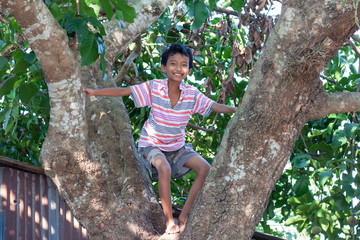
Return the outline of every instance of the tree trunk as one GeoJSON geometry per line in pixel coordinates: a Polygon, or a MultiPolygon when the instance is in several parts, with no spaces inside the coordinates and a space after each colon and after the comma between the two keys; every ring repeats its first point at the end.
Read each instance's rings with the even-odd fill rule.
{"type": "MultiPolygon", "coordinates": [[[[319,78],[320,73],[329,61],[356,30],[354,5],[352,1],[347,1],[343,4],[339,1],[305,1],[290,0],[284,1],[281,15],[274,29],[270,35],[266,45],[252,71],[249,81],[249,85],[238,113],[231,120],[224,135],[219,152],[216,157],[209,174],[192,210],[185,230],[180,239],[250,239],[267,206],[267,200],[281,174],[291,154],[295,142],[303,126],[307,121],[325,116],[330,113],[328,109],[322,109],[331,104],[331,99],[338,97],[326,93],[319,78]]],[[[342,112],[350,110],[338,105],[337,109],[331,108],[335,112],[342,112]]],[[[352,109],[360,109],[359,100],[352,109]]]]}
{"type": "MultiPolygon", "coordinates": [[[[1,9],[7,14],[12,14],[20,24],[24,35],[29,41],[31,47],[35,52],[40,63],[48,84],[51,108],[51,115],[48,133],[43,145],[40,159],[47,175],[51,177],[74,214],[79,221],[87,230],[92,239],[125,239],[149,239],[164,231],[165,227],[163,215],[145,168],[137,157],[136,151],[132,137],[129,117],[121,98],[92,98],[89,102],[82,91],[82,87],[102,87],[104,83],[98,66],[86,67],[81,67],[78,49],[69,47],[66,32],[60,27],[47,8],[43,1],[8,1],[2,0],[0,4],[1,9]]],[[[108,22],[106,27],[108,34],[105,40],[112,49],[106,51],[106,58],[110,67],[117,56],[143,31],[147,29],[151,23],[157,19],[171,2],[166,0],[161,1],[148,0],[140,2],[135,0],[134,6],[138,15],[132,24],[127,24],[124,29],[119,29],[117,19],[112,22],[108,22]]]]}

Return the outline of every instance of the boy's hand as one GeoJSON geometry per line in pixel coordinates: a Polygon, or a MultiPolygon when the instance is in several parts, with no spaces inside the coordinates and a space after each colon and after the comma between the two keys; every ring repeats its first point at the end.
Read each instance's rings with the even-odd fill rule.
{"type": "Polygon", "coordinates": [[[86,96],[95,96],[95,90],[93,89],[88,88],[84,88],[83,91],[84,92],[86,93],[86,96]]]}
{"type": "Polygon", "coordinates": [[[236,107],[231,107],[231,113],[236,113],[236,112],[238,108],[236,107]]]}

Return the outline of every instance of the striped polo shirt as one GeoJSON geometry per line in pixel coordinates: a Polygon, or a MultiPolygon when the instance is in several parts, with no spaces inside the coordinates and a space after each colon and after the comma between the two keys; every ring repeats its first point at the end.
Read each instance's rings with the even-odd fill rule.
{"type": "Polygon", "coordinates": [[[168,91],[168,80],[164,79],[160,80],[154,79],[138,85],[132,86],[131,87],[132,94],[131,95],[136,107],[151,106],[150,114],[142,129],[139,141],[138,147],[156,146],[163,151],[174,151],[180,149],[185,143],[185,128],[192,114],[199,113],[205,117],[211,113],[211,107],[214,101],[207,97],[196,88],[181,81],[180,88],[181,92],[180,97],[176,105],[172,109],[168,91]]]}

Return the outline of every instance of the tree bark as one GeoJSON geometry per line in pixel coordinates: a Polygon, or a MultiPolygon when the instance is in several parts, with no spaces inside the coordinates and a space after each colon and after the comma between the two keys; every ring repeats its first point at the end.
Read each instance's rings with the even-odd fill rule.
{"type": "MultiPolygon", "coordinates": [[[[91,239],[125,239],[150,239],[164,231],[165,226],[162,212],[148,176],[142,163],[137,157],[136,151],[132,137],[129,117],[121,98],[93,98],[88,101],[82,91],[82,87],[102,87],[104,82],[96,64],[91,67],[81,67],[78,49],[69,47],[66,33],[53,17],[43,1],[10,1],[2,0],[0,3],[1,11],[14,16],[23,30],[23,34],[36,54],[41,65],[48,85],[51,109],[49,129],[43,145],[40,159],[46,173],[55,183],[77,219],[87,229],[91,239]]],[[[107,23],[106,27],[108,34],[105,40],[110,47],[106,54],[106,58],[111,66],[116,56],[120,54],[136,36],[148,28],[151,23],[157,19],[171,2],[166,0],[161,1],[147,0],[145,1],[134,1],[133,5],[137,12],[137,16],[133,24],[127,24],[125,29],[120,29],[117,20],[107,23]]]]}
{"type": "Polygon", "coordinates": [[[332,112],[342,112],[360,110],[360,95],[356,93],[344,93],[330,94],[325,91],[319,77],[324,67],[355,31],[358,27],[355,23],[355,12],[353,1],[325,1],[311,0],[305,1],[289,0],[283,2],[283,7],[279,19],[266,44],[258,61],[254,66],[249,81],[249,85],[238,113],[230,121],[221,144],[220,150],[216,157],[205,183],[191,211],[188,223],[180,239],[250,239],[267,205],[267,200],[282,172],[291,154],[295,142],[302,128],[307,121],[323,117],[332,112]]]}

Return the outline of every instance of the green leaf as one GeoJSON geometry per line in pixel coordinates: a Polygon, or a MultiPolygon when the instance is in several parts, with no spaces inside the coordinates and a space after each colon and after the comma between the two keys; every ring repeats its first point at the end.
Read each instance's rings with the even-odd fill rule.
{"type": "Polygon", "coordinates": [[[337,193],[334,197],[335,202],[335,206],[340,210],[338,211],[346,211],[350,206],[350,205],[346,200],[343,194],[339,193],[337,193]]]}
{"type": "MultiPolygon", "coordinates": [[[[136,18],[136,12],[134,8],[128,5],[126,0],[111,0],[112,4],[113,3],[117,10],[121,11],[123,16],[124,21],[128,22],[129,23],[134,23],[134,19],[136,18]]],[[[118,18],[117,18],[119,20],[123,20],[118,18]]]]}
{"type": "Polygon", "coordinates": [[[10,22],[9,26],[13,33],[18,32],[18,33],[22,33],[22,31],[19,25],[15,19],[13,18],[11,18],[9,24],[10,22]]]}
{"type": "Polygon", "coordinates": [[[20,59],[15,65],[14,70],[13,68],[13,73],[17,74],[19,75],[27,72],[27,69],[32,65],[23,59],[20,59]]]}
{"type": "Polygon", "coordinates": [[[342,113],[337,113],[339,114],[333,113],[331,114],[330,115],[329,113],[328,118],[333,118],[341,120],[345,120],[347,119],[347,115],[342,113]]]}
{"type": "Polygon", "coordinates": [[[31,83],[27,84],[24,84],[19,87],[19,97],[21,101],[22,102],[29,105],[31,104],[31,100],[34,96],[39,90],[36,83],[31,83]]]}
{"type": "MultiPolygon", "coordinates": [[[[116,10],[115,17],[117,20],[121,21],[123,18],[123,14],[121,10],[116,10]]],[[[122,28],[125,28],[121,26],[119,26],[122,28]]]]}
{"type": "Polygon", "coordinates": [[[27,63],[31,64],[35,63],[35,62],[37,59],[35,54],[32,50],[29,54],[25,53],[23,53],[23,58],[27,63]]]}
{"type": "Polygon", "coordinates": [[[102,35],[106,35],[105,29],[103,25],[102,25],[100,21],[99,21],[95,18],[89,17],[83,14],[78,15],[80,16],[86,20],[88,22],[92,24],[95,28],[99,30],[102,35]]]}
{"type": "Polygon", "coordinates": [[[332,177],[332,173],[333,174],[331,170],[327,170],[329,171],[324,171],[319,174],[319,182],[321,186],[323,186],[327,180],[331,177],[332,177]]]}
{"type": "Polygon", "coordinates": [[[300,177],[297,181],[294,186],[294,191],[296,195],[297,196],[301,196],[308,192],[309,191],[307,179],[304,177],[300,177]]]}
{"type": "Polygon", "coordinates": [[[209,10],[212,11],[216,5],[217,1],[215,0],[209,0],[209,10]]]}
{"type": "Polygon", "coordinates": [[[85,0],[85,1],[88,6],[88,7],[92,8],[95,14],[95,18],[97,18],[98,14],[99,16],[100,8],[101,8],[99,4],[99,0],[85,0]]]}
{"type": "Polygon", "coordinates": [[[347,195],[348,196],[352,198],[356,197],[355,196],[355,191],[351,185],[349,184],[343,184],[343,188],[345,191],[347,195]]]}
{"type": "Polygon", "coordinates": [[[236,11],[240,13],[241,12],[244,5],[244,0],[232,0],[231,3],[231,7],[236,11]]]}
{"type": "Polygon", "coordinates": [[[303,154],[303,155],[296,156],[293,160],[294,164],[294,167],[297,168],[303,168],[309,165],[311,158],[311,156],[307,154],[303,154]]]}
{"type": "Polygon", "coordinates": [[[70,14],[66,14],[64,19],[63,24],[64,27],[67,31],[69,33],[77,32],[78,34],[78,42],[80,43],[86,38],[89,33],[87,22],[88,19],[80,17],[76,18],[76,19],[71,16],[70,14]]]}
{"type": "Polygon", "coordinates": [[[355,131],[358,129],[358,124],[354,123],[346,123],[344,127],[345,133],[345,135],[349,138],[354,138],[356,135],[355,131]]]}
{"type": "Polygon", "coordinates": [[[339,130],[339,129],[335,131],[333,137],[333,146],[336,148],[338,148],[347,143],[348,143],[348,139],[347,138],[344,130],[339,130]]]}
{"type": "Polygon", "coordinates": [[[109,20],[110,21],[112,19],[113,15],[113,8],[111,4],[108,0],[100,0],[100,4],[105,13],[109,20]]]}
{"type": "Polygon", "coordinates": [[[57,21],[60,22],[60,20],[64,18],[64,13],[62,9],[57,5],[59,4],[54,3],[49,6],[49,9],[52,14],[57,21]]]}
{"type": "Polygon", "coordinates": [[[79,1],[80,11],[81,14],[84,14],[93,18],[97,18],[98,14],[97,7],[99,7],[100,6],[95,6],[91,1],[87,1],[81,0],[83,1],[79,1]]]}
{"type": "Polygon", "coordinates": [[[354,177],[354,182],[358,185],[360,186],[360,178],[359,174],[356,174],[355,179],[354,177]]]}
{"type": "Polygon", "coordinates": [[[67,13],[66,13],[63,20],[62,24],[64,29],[70,34],[74,32],[77,32],[78,30],[77,25],[75,19],[71,14],[67,13]]]}
{"type": "Polygon", "coordinates": [[[90,65],[95,62],[98,58],[98,48],[97,43],[93,34],[89,34],[83,41],[80,46],[80,52],[82,60],[81,65],[84,66],[90,65]]]}
{"type": "Polygon", "coordinates": [[[193,29],[198,29],[205,21],[209,15],[209,11],[207,7],[204,2],[196,0],[195,1],[191,1],[188,5],[189,9],[189,14],[193,16],[194,16],[194,20],[193,25],[192,24],[193,29]]]}
{"type": "Polygon", "coordinates": [[[88,35],[90,31],[89,30],[87,23],[84,19],[80,18],[77,18],[75,21],[77,35],[78,39],[78,43],[81,43],[88,35]]]}
{"type": "Polygon", "coordinates": [[[162,33],[167,34],[165,33],[169,33],[168,32],[172,26],[172,22],[171,18],[164,14],[161,18],[158,19],[159,24],[157,29],[162,33]]]}
{"type": "Polygon", "coordinates": [[[289,226],[299,222],[305,221],[306,219],[305,217],[299,216],[293,216],[295,217],[291,217],[286,220],[285,225],[285,226],[289,226]]]}
{"type": "Polygon", "coordinates": [[[322,217],[320,218],[319,219],[320,226],[324,231],[328,231],[326,230],[328,229],[330,224],[328,220],[326,218],[322,217]]]}
{"type": "Polygon", "coordinates": [[[10,93],[13,88],[15,83],[19,80],[19,77],[13,77],[7,80],[6,81],[2,86],[0,89],[0,99],[5,95],[10,93]]]}
{"type": "Polygon", "coordinates": [[[5,130],[6,129],[10,119],[11,109],[10,109],[6,112],[5,117],[5,119],[2,125],[3,129],[5,130]]]}
{"type": "Polygon", "coordinates": [[[49,95],[45,94],[41,94],[39,93],[41,96],[41,101],[39,107],[43,109],[44,114],[50,114],[50,100],[49,95]]]}
{"type": "Polygon", "coordinates": [[[8,64],[8,61],[6,57],[0,56],[0,70],[8,64]]]}
{"type": "Polygon", "coordinates": [[[16,125],[16,121],[12,118],[10,118],[10,120],[6,126],[4,133],[5,131],[5,135],[6,135],[12,130],[13,130],[14,125],[16,125]]]}

